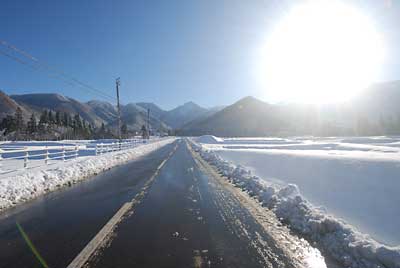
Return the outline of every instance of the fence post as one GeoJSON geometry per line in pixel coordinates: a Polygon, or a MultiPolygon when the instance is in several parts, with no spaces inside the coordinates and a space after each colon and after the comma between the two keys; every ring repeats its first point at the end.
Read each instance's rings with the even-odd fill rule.
{"type": "Polygon", "coordinates": [[[1,148],[0,151],[0,173],[2,173],[2,161],[3,157],[2,159],[1,148]]]}
{"type": "Polygon", "coordinates": [[[98,155],[98,145],[96,142],[95,151],[95,155],[98,155]]]}
{"type": "Polygon", "coordinates": [[[49,154],[48,148],[46,145],[46,149],[45,162],[46,166],[48,164],[49,154]]]}
{"type": "Polygon", "coordinates": [[[27,168],[29,155],[28,151],[26,151],[24,157],[24,168],[27,168]]]}
{"type": "Polygon", "coordinates": [[[79,147],[76,143],[75,145],[75,160],[78,156],[79,151],[79,147]]]}
{"type": "Polygon", "coordinates": [[[103,152],[103,143],[98,144],[100,145],[100,151],[99,152],[101,156],[103,152]]]}
{"type": "Polygon", "coordinates": [[[65,163],[65,147],[63,144],[62,149],[62,159],[65,163]]]}

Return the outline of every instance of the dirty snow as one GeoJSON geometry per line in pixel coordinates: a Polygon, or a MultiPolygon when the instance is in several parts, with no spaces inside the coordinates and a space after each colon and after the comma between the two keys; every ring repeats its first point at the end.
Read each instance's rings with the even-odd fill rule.
{"type": "Polygon", "coordinates": [[[365,138],[336,138],[318,139],[314,138],[270,139],[271,143],[266,139],[225,139],[213,144],[208,143],[198,147],[203,157],[227,176],[232,182],[258,199],[294,230],[316,242],[333,257],[346,267],[400,267],[400,246],[390,246],[386,244],[397,245],[398,233],[396,226],[400,225],[399,195],[400,183],[398,177],[400,169],[399,140],[395,137],[367,137],[365,138]],[[365,233],[374,233],[374,238],[365,233]],[[380,238],[378,243],[376,237],[380,238]]]}

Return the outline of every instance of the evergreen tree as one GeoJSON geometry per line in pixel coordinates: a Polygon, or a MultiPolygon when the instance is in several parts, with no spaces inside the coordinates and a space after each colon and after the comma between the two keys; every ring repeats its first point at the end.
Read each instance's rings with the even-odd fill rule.
{"type": "Polygon", "coordinates": [[[13,115],[7,115],[2,121],[0,125],[0,129],[3,130],[4,130],[4,135],[6,135],[16,130],[17,129],[16,125],[16,121],[13,115]]]}
{"type": "Polygon", "coordinates": [[[24,128],[24,124],[22,111],[20,107],[17,107],[15,114],[15,122],[17,130],[20,131],[24,128]]]}
{"type": "Polygon", "coordinates": [[[53,114],[51,110],[49,110],[48,113],[48,123],[50,124],[54,124],[55,122],[55,120],[53,114]]]}
{"type": "Polygon", "coordinates": [[[40,116],[38,127],[38,131],[42,134],[44,134],[46,132],[46,128],[48,123],[48,115],[47,110],[46,110],[42,111],[42,112],[40,116]]]}
{"type": "Polygon", "coordinates": [[[40,117],[39,124],[45,125],[48,124],[48,115],[47,110],[43,110],[45,111],[42,111],[42,113],[40,117]]]}
{"type": "Polygon", "coordinates": [[[128,133],[128,129],[126,124],[124,123],[121,127],[121,132],[124,136],[125,135],[128,133]]]}
{"type": "Polygon", "coordinates": [[[147,129],[145,125],[142,125],[141,131],[142,133],[142,138],[145,139],[149,136],[148,135],[147,129]]]}
{"type": "Polygon", "coordinates": [[[37,123],[36,118],[33,112],[32,114],[29,121],[27,123],[27,130],[28,134],[33,134],[37,132],[37,123]]]}
{"type": "Polygon", "coordinates": [[[61,126],[62,124],[61,115],[60,111],[56,111],[55,117],[55,121],[56,125],[61,126]]]}
{"type": "Polygon", "coordinates": [[[65,111],[63,114],[62,124],[63,126],[68,127],[69,125],[69,120],[68,115],[65,111]]]}
{"type": "Polygon", "coordinates": [[[81,130],[83,126],[81,118],[80,118],[79,114],[76,114],[74,117],[74,121],[76,129],[81,130]]]}

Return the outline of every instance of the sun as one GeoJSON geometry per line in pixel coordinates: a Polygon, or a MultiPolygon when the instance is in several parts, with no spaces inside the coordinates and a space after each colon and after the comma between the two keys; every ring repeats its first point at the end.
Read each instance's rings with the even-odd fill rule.
{"type": "Polygon", "coordinates": [[[262,75],[269,97],[281,101],[289,101],[309,103],[329,103],[347,100],[369,85],[376,77],[382,64],[384,53],[383,40],[371,20],[358,9],[340,1],[328,0],[316,0],[314,1],[307,1],[292,8],[278,24],[267,40],[263,50],[263,60],[262,75]]]}

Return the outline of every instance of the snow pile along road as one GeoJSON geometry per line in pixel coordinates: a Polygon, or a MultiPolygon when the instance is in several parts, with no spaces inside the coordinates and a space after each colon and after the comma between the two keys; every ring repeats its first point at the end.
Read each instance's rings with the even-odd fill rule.
{"type": "Polygon", "coordinates": [[[147,144],[141,145],[132,149],[96,156],[92,156],[84,157],[69,161],[62,165],[50,168],[35,170],[1,179],[0,180],[0,211],[43,194],[57,189],[66,185],[71,185],[106,170],[147,154],[175,141],[175,139],[171,138],[147,144]]]}
{"type": "Polygon", "coordinates": [[[200,143],[209,144],[213,144],[221,142],[223,142],[223,139],[217,137],[212,135],[205,135],[200,137],[196,140],[196,141],[200,143]]]}
{"type": "Polygon", "coordinates": [[[400,247],[390,247],[380,244],[368,236],[361,233],[351,226],[319,209],[314,207],[300,195],[297,185],[291,184],[280,187],[269,183],[259,177],[252,175],[250,171],[240,166],[236,166],[229,162],[223,159],[212,151],[205,149],[200,145],[193,143],[195,148],[205,160],[214,166],[235,185],[260,201],[262,205],[273,211],[282,222],[286,224],[293,230],[313,241],[317,242],[320,247],[332,257],[341,263],[344,267],[361,268],[377,267],[396,268],[400,268],[400,247]]]}

